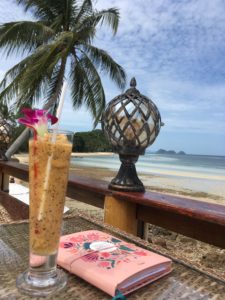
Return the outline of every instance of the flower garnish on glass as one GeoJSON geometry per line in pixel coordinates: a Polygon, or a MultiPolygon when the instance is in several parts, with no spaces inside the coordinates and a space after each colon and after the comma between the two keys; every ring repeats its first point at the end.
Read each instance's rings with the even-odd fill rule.
{"type": "Polygon", "coordinates": [[[57,268],[56,263],[57,254],[61,230],[62,220],[68,176],[72,146],[72,139],[73,133],[60,130],[56,127],[51,130],[48,129],[48,123],[55,124],[58,118],[50,114],[44,110],[34,110],[27,108],[22,109],[24,117],[17,120],[21,123],[32,129],[34,138],[29,141],[29,183],[30,197],[29,220],[30,248],[29,270],[19,275],[17,279],[17,286],[20,291],[27,294],[37,296],[46,296],[60,290],[65,286],[67,281],[65,273],[57,268]]]}
{"type": "Polygon", "coordinates": [[[37,135],[42,136],[48,131],[48,123],[50,120],[52,125],[56,123],[58,120],[58,118],[48,113],[47,112],[46,110],[38,109],[23,108],[21,111],[24,115],[24,118],[20,118],[19,117],[18,122],[27,126],[28,127],[32,128],[34,132],[34,136],[36,137],[37,135]]]}

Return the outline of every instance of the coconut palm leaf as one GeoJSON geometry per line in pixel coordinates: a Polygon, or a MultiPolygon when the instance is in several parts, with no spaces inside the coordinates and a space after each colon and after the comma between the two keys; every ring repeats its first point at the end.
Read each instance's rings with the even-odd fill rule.
{"type": "Polygon", "coordinates": [[[88,27],[95,27],[100,23],[101,26],[106,25],[107,25],[112,29],[114,34],[116,34],[118,28],[119,22],[119,13],[118,9],[114,8],[110,8],[110,9],[97,12],[91,14],[87,16],[82,21],[82,22],[75,23],[74,31],[81,27],[85,28],[88,27]]]}
{"type": "Polygon", "coordinates": [[[99,118],[99,115],[102,111],[105,105],[105,97],[104,90],[102,84],[101,79],[95,67],[89,58],[85,54],[81,59],[77,59],[77,62],[74,69],[71,74],[73,90],[72,95],[72,100],[74,108],[78,108],[84,103],[94,116],[97,122],[99,118]],[[84,92],[85,88],[89,90],[89,94],[84,92]]]}
{"type": "Polygon", "coordinates": [[[50,80],[48,85],[47,98],[45,105],[45,109],[50,110],[51,113],[55,115],[58,104],[61,92],[63,79],[64,78],[65,64],[64,62],[64,64],[60,64],[54,67],[53,74],[50,80]]]}
{"type": "Polygon", "coordinates": [[[90,57],[90,58],[94,63],[97,68],[99,68],[109,74],[111,79],[121,88],[123,88],[125,84],[126,76],[126,75],[122,67],[114,61],[110,55],[105,51],[89,44],[82,44],[84,49],[90,57]]]}
{"type": "Polygon", "coordinates": [[[82,5],[81,6],[79,10],[74,16],[74,24],[82,23],[82,20],[85,20],[86,17],[90,16],[90,13],[91,15],[93,11],[92,2],[91,0],[84,0],[82,5]]]}
{"type": "Polygon", "coordinates": [[[38,46],[49,41],[54,35],[54,30],[40,22],[24,21],[14,22],[7,23],[0,25],[0,48],[3,48],[8,57],[10,55],[14,52],[29,52],[33,50],[38,46]]]}
{"type": "MultiPolygon", "coordinates": [[[[82,60],[79,62],[81,66],[87,73],[87,75],[89,79],[92,83],[91,87],[94,95],[95,95],[93,101],[95,104],[95,120],[94,127],[96,126],[100,118],[102,112],[105,106],[105,94],[100,75],[97,71],[95,66],[91,60],[87,55],[86,53],[83,53],[82,60]]],[[[73,94],[74,92],[72,99],[74,108],[79,107],[81,106],[83,102],[85,102],[82,97],[82,94],[79,94],[79,89],[76,88],[80,85],[78,85],[72,84],[73,88],[73,94]]]]}
{"type": "Polygon", "coordinates": [[[49,22],[50,22],[55,19],[58,15],[62,14],[65,8],[65,6],[68,1],[60,0],[17,0],[17,3],[23,5],[25,11],[32,11],[33,14],[37,19],[42,20],[47,20],[48,18],[49,22]]]}
{"type": "Polygon", "coordinates": [[[72,92],[73,104],[74,108],[79,108],[83,103],[89,108],[90,108],[91,112],[94,117],[96,116],[95,97],[93,93],[93,85],[94,83],[90,81],[87,72],[82,66],[82,59],[80,59],[76,58],[76,62],[74,70],[71,71],[71,77],[73,81],[72,88],[72,92]],[[85,92],[88,91],[88,93],[85,92]]]}
{"type": "Polygon", "coordinates": [[[0,92],[1,90],[0,97],[1,103],[13,101],[11,100],[15,99],[15,102],[18,95],[20,79],[22,78],[28,64],[29,64],[30,60],[30,56],[29,56],[23,60],[7,71],[4,78],[0,83],[0,92]]]}
{"type": "Polygon", "coordinates": [[[118,9],[114,8],[111,8],[107,10],[98,11],[100,12],[96,13],[96,19],[100,18],[101,25],[107,24],[110,28],[111,27],[115,35],[118,29],[119,21],[119,13],[118,9]]]}

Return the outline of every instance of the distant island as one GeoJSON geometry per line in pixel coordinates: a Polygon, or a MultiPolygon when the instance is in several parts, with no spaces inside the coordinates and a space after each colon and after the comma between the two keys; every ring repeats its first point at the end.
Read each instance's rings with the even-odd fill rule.
{"type": "Polygon", "coordinates": [[[173,150],[168,150],[160,149],[154,153],[158,154],[162,154],[177,155],[185,155],[187,154],[183,151],[181,151],[177,152],[173,150]]]}

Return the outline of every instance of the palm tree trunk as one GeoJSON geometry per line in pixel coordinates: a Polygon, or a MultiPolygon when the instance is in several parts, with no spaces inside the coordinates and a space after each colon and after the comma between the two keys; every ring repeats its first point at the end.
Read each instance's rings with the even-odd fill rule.
{"type": "Polygon", "coordinates": [[[5,155],[6,160],[9,160],[14,153],[19,149],[22,144],[28,140],[30,133],[30,129],[28,128],[26,128],[17,138],[12,144],[6,152],[5,155]]]}
{"type": "MultiPolygon", "coordinates": [[[[59,74],[58,81],[55,92],[54,93],[48,101],[43,107],[44,110],[49,110],[55,103],[58,97],[61,92],[61,90],[63,83],[65,70],[66,64],[66,58],[64,61],[63,59],[60,68],[60,70],[59,74]]],[[[30,133],[30,129],[28,128],[26,128],[17,138],[12,144],[6,152],[5,154],[5,158],[6,160],[10,160],[11,156],[13,155],[19,150],[20,146],[28,140],[30,133]]]]}

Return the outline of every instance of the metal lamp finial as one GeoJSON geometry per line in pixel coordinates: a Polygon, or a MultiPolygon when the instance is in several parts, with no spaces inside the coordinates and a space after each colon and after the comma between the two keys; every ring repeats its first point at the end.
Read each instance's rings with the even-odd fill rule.
{"type": "Polygon", "coordinates": [[[135,88],[137,84],[135,77],[133,77],[130,82],[130,87],[135,88]]]}

